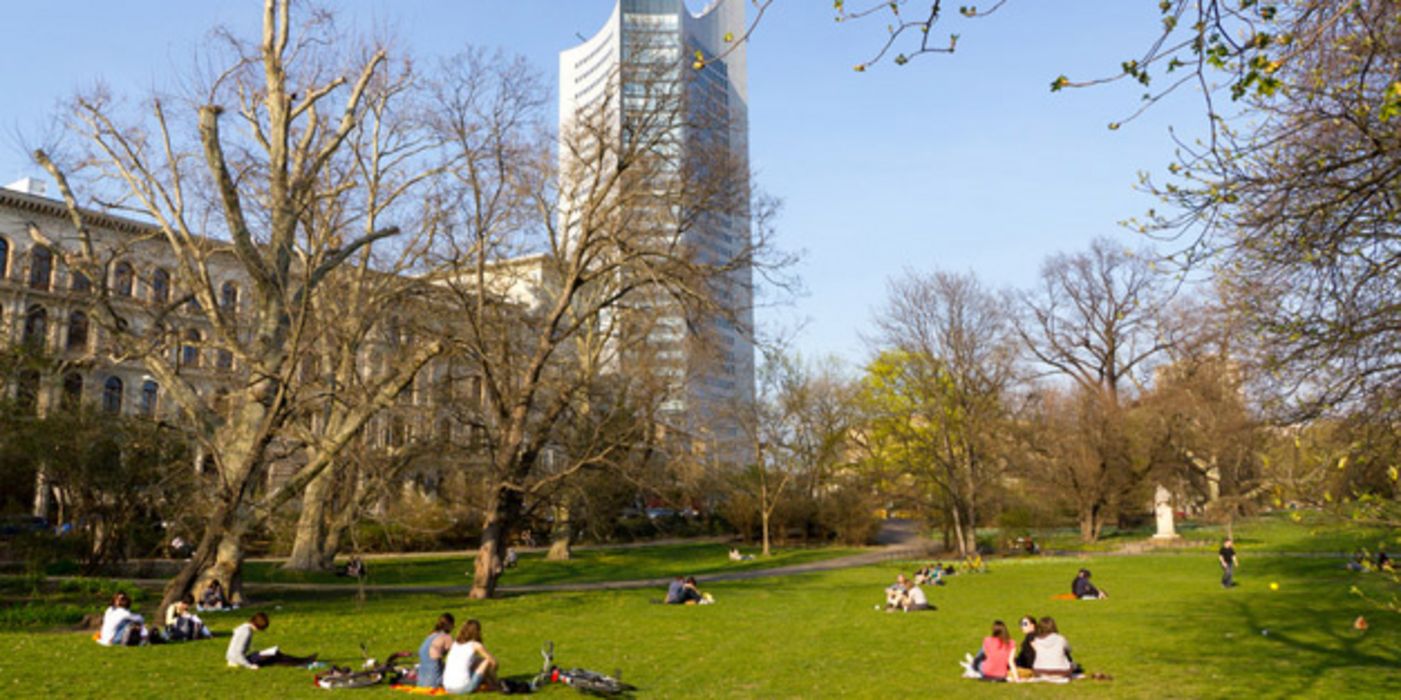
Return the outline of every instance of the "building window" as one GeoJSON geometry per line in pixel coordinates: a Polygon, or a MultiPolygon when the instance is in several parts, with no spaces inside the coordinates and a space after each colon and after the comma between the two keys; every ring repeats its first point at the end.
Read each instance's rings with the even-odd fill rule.
{"type": "Polygon", "coordinates": [[[68,326],[67,349],[72,350],[80,350],[86,347],[88,340],[88,318],[83,311],[73,311],[70,315],[68,326]]]}
{"type": "Polygon", "coordinates": [[[107,379],[104,385],[101,406],[103,411],[110,414],[117,414],[121,412],[122,405],[124,386],[122,381],[119,377],[113,376],[107,379]]]}
{"type": "Polygon", "coordinates": [[[67,410],[72,410],[76,409],[80,406],[84,384],[83,376],[76,372],[65,375],[62,384],[61,407],[67,410]]]}
{"type": "Polygon", "coordinates": [[[224,311],[231,316],[237,313],[238,299],[239,290],[236,284],[231,281],[226,281],[221,288],[221,305],[224,311]]]}
{"type": "Polygon", "coordinates": [[[0,280],[6,279],[8,272],[9,248],[8,241],[4,238],[0,236],[0,280]]]}
{"type": "Polygon", "coordinates": [[[158,401],[159,387],[158,383],[152,380],[146,380],[142,385],[140,405],[141,415],[149,418],[155,416],[157,411],[158,401]]]}
{"type": "Polygon", "coordinates": [[[185,332],[185,343],[181,348],[181,353],[180,360],[182,365],[189,368],[198,368],[200,364],[200,351],[198,346],[202,339],[201,333],[193,328],[185,332]]]}
{"type": "Polygon", "coordinates": [[[124,261],[118,263],[115,268],[113,275],[112,291],[116,296],[123,297],[130,297],[133,295],[134,275],[134,268],[128,263],[124,261]]]}
{"type": "Polygon", "coordinates": [[[45,346],[47,331],[47,311],[41,305],[30,306],[25,316],[22,337],[22,343],[31,348],[41,349],[45,346]]]}
{"type": "Polygon", "coordinates": [[[78,293],[88,293],[91,288],[91,282],[87,276],[80,271],[74,270],[71,273],[71,290],[78,293]]]}
{"type": "Polygon", "coordinates": [[[53,267],[53,255],[48,247],[41,245],[36,245],[31,252],[31,262],[29,280],[30,288],[43,291],[50,290],[53,267]]]}
{"type": "Polygon", "coordinates": [[[151,284],[151,301],[155,303],[164,304],[169,302],[170,290],[170,275],[164,268],[158,268],[152,273],[151,284]]]}
{"type": "Polygon", "coordinates": [[[229,350],[223,349],[219,349],[216,354],[216,367],[220,370],[232,370],[233,366],[233,355],[229,350]]]}
{"type": "Polygon", "coordinates": [[[17,384],[16,401],[20,410],[26,413],[34,413],[37,409],[40,386],[40,376],[38,372],[33,370],[25,370],[18,375],[17,384]]]}

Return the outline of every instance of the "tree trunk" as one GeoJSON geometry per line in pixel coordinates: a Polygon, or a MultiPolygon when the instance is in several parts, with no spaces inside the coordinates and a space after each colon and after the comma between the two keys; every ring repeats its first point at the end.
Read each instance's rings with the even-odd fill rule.
{"type": "Polygon", "coordinates": [[[551,535],[551,544],[546,559],[552,561],[566,561],[571,559],[572,553],[572,539],[573,529],[570,520],[570,507],[565,504],[555,507],[554,512],[554,525],[551,535]]]}
{"type": "Polygon", "coordinates": [[[219,510],[209,519],[207,527],[192,555],[165,587],[159,610],[164,611],[188,593],[194,593],[196,581],[210,561],[213,561],[223,533],[228,526],[227,521],[228,515],[227,506],[220,506],[219,510]]]}
{"type": "Polygon", "coordinates": [[[194,591],[203,591],[212,580],[219,580],[230,604],[240,605],[244,602],[241,590],[242,581],[241,568],[244,557],[244,550],[242,546],[242,536],[233,532],[229,532],[219,539],[215,552],[214,563],[200,575],[194,591]]]}
{"type": "Polygon", "coordinates": [[[521,501],[519,493],[498,488],[485,519],[482,538],[474,566],[472,587],[469,593],[470,599],[486,599],[493,596],[503,568],[504,551],[510,527],[516,520],[521,501]]]}
{"type": "Polygon", "coordinates": [[[301,500],[301,508],[296,527],[294,541],[290,556],[282,568],[289,570],[304,571],[316,571],[327,570],[327,562],[334,559],[334,550],[327,552],[327,534],[325,511],[333,492],[333,469],[327,468],[309,482],[301,500]]]}
{"type": "Polygon", "coordinates": [[[964,531],[966,542],[965,548],[969,555],[978,553],[975,515],[971,503],[968,507],[967,519],[964,531]]]}
{"type": "Polygon", "coordinates": [[[37,470],[35,476],[35,488],[32,514],[37,517],[47,518],[51,505],[50,485],[46,468],[41,465],[37,470]]]}
{"type": "Polygon", "coordinates": [[[956,504],[951,504],[949,510],[953,519],[953,526],[955,537],[958,543],[960,557],[966,557],[970,555],[967,546],[967,536],[962,521],[960,510],[956,504]]]}
{"type": "Polygon", "coordinates": [[[1099,538],[1102,527],[1102,520],[1103,506],[1099,503],[1095,503],[1081,509],[1079,519],[1082,541],[1088,543],[1096,542],[1099,538]]]}
{"type": "Polygon", "coordinates": [[[760,464],[761,474],[761,528],[762,546],[761,555],[765,557],[771,556],[771,545],[770,522],[771,511],[768,500],[767,480],[760,464]]]}

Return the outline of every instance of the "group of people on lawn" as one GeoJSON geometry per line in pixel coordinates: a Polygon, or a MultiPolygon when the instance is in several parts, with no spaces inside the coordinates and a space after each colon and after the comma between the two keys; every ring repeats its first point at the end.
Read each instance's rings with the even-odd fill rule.
{"type": "Polygon", "coordinates": [[[671,605],[705,605],[714,603],[714,598],[708,593],[702,593],[699,589],[694,576],[686,577],[676,576],[669,585],[666,596],[662,602],[671,605]]]}
{"type": "MultiPolygon", "coordinates": [[[[164,617],[164,630],[147,626],[144,617],[131,610],[132,599],[126,592],[119,592],[114,595],[110,605],[104,612],[96,641],[105,646],[136,646],[153,643],[195,641],[209,638],[213,635],[194,610],[224,609],[225,605],[215,608],[205,605],[196,606],[194,597],[188,594],[168,607],[164,617]]],[[[206,603],[210,600],[207,593],[201,600],[206,603]]]]}
{"type": "Polygon", "coordinates": [[[1083,669],[1072,660],[1069,642],[1061,635],[1053,618],[1045,615],[1039,619],[1032,615],[1026,615],[1018,623],[1024,637],[1019,648],[1002,619],[993,621],[990,635],[983,639],[981,648],[976,656],[966,655],[962,665],[965,677],[1002,682],[1042,681],[1063,682],[1083,675],[1083,669]]]}
{"type": "MultiPolygon", "coordinates": [[[[1024,637],[1019,649],[1002,619],[995,621],[977,656],[967,655],[962,663],[966,677],[986,680],[1015,682],[1033,680],[1063,682],[1083,674],[1082,670],[1071,658],[1069,644],[1059,631],[1053,618],[1028,615],[1020,620],[1019,625],[1024,637]]],[[[920,584],[944,585],[945,569],[936,563],[917,571],[913,579],[899,573],[895,583],[886,589],[886,603],[883,609],[888,612],[902,611],[907,612],[935,610],[937,606],[931,605],[920,584]]],[[[1091,583],[1091,571],[1081,568],[1071,583],[1071,597],[1082,600],[1108,598],[1107,594],[1091,583]]]]}
{"type": "MultiPolygon", "coordinates": [[[[415,683],[422,688],[442,688],[450,694],[465,694],[495,687],[497,662],[482,643],[481,624],[475,619],[469,620],[454,632],[455,620],[451,613],[443,613],[418,649],[419,661],[415,683]]],[[[193,597],[188,595],[167,610],[165,633],[147,627],[142,616],[131,611],[132,598],[125,592],[118,592],[105,612],[97,642],[106,646],[134,646],[156,642],[191,641],[210,638],[213,634],[192,611],[193,597]]],[[[254,633],[267,630],[271,619],[261,610],[233,629],[224,659],[229,667],[253,669],[269,666],[307,666],[317,661],[317,655],[301,656],[287,654],[274,647],[255,652],[251,651],[254,633]]]]}

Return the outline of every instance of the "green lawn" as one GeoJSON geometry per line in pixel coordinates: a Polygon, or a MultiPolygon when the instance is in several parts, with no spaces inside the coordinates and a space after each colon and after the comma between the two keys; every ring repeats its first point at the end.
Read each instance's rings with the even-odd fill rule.
{"type": "MultiPolygon", "coordinates": [[[[507,571],[501,580],[503,586],[580,583],[635,579],[646,579],[682,575],[702,575],[791,565],[834,558],[856,553],[863,550],[837,547],[781,549],[770,557],[741,562],[728,561],[729,545],[717,543],[677,543],[639,547],[578,549],[569,561],[546,561],[543,552],[523,553],[517,567],[507,571]]],[[[470,584],[473,558],[464,556],[425,555],[367,560],[369,584],[390,585],[404,584],[458,586],[470,584]]],[[[252,582],[354,584],[354,580],[328,573],[308,573],[283,570],[274,562],[249,562],[245,568],[245,580],[252,582]]],[[[755,551],[745,547],[746,554],[755,551]]]]}
{"type": "MultiPolygon", "coordinates": [[[[1238,551],[1315,552],[1352,552],[1362,548],[1374,552],[1381,546],[1401,550],[1401,531],[1355,526],[1342,522],[1334,516],[1314,511],[1272,512],[1240,522],[1234,526],[1234,537],[1238,551]]],[[[1128,543],[1140,541],[1151,536],[1157,530],[1150,526],[1131,530],[1107,529],[1099,542],[1086,544],[1080,541],[1078,530],[1063,529],[1038,532],[1036,539],[1043,549],[1049,551],[1076,551],[1099,552],[1116,550],[1128,543]]],[[[1209,551],[1218,547],[1226,532],[1224,525],[1180,520],[1175,528],[1184,539],[1206,543],[1191,549],[1209,551]]]]}
{"type": "MultiPolygon", "coordinates": [[[[626,679],[642,688],[639,697],[889,698],[943,695],[1044,698],[1385,697],[1401,685],[1401,616],[1369,610],[1347,590],[1354,583],[1379,593],[1385,584],[1377,575],[1347,573],[1338,560],[1244,555],[1238,589],[1222,590],[1211,555],[1164,554],[1084,559],[1044,558],[992,561],[991,573],[954,576],[948,585],[930,591],[937,613],[888,614],[872,610],[901,564],[710,585],[718,605],[682,608],[648,604],[661,590],[534,594],[481,602],[454,596],[370,594],[363,603],[346,594],[288,593],[257,606],[270,612],[274,624],[254,642],[348,663],[358,658],[358,642],[367,641],[375,654],[416,647],[438,612],[482,619],[487,643],[511,675],[534,672],[541,641],[555,639],[561,664],[622,671],[626,679]],[[1085,667],[1114,675],[1112,682],[1080,681],[1068,686],[1005,686],[961,680],[956,661],[975,649],[994,617],[1010,621],[1029,613],[1055,616],[1085,667]],[[1112,595],[1105,601],[1055,601],[1080,566],[1092,566],[1096,582],[1112,595]],[[1371,629],[1361,633],[1350,626],[1358,613],[1366,613],[1371,629]]],[[[106,649],[73,632],[18,633],[0,632],[0,690],[6,697],[43,696],[324,697],[310,682],[311,672],[297,669],[236,670],[223,668],[224,640],[168,647],[106,649]]],[[[214,628],[226,634],[247,612],[208,616],[214,628]]],[[[386,690],[365,690],[365,697],[405,697],[386,690]]],[[[576,697],[573,691],[552,687],[547,697],[576,697]]]]}

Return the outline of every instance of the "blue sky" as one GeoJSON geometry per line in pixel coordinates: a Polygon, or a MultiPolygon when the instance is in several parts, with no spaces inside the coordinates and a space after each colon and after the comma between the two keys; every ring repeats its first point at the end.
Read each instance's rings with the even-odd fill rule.
{"type": "MultiPolygon", "coordinates": [[[[1139,171],[1162,172],[1172,155],[1169,125],[1188,135],[1202,131],[1201,107],[1195,94],[1180,93],[1117,132],[1105,127],[1134,110],[1142,90],[1127,84],[1049,93],[1048,84],[1061,73],[1077,78],[1105,75],[1149,45],[1157,25],[1156,3],[1119,0],[1060,2],[1013,0],[996,14],[973,22],[951,17],[945,30],[961,33],[958,54],[924,56],[901,68],[887,62],[860,75],[850,69],[876,51],[885,31],[885,20],[835,24],[829,0],[777,0],[749,46],[751,157],[761,187],[785,201],[778,233],[781,245],[806,252],[800,271],[807,293],[792,304],[763,311],[759,318],[778,327],[804,326],[795,346],[805,355],[838,354],[855,365],[868,356],[861,337],[884,297],[886,280],[906,269],[972,271],[993,287],[1029,287],[1046,255],[1084,248],[1095,236],[1110,236],[1130,247],[1144,243],[1116,223],[1158,204],[1134,188],[1139,171]]],[[[39,172],[28,162],[15,133],[41,138],[59,100],[99,79],[119,93],[135,94],[151,86],[169,86],[213,25],[255,30],[261,2],[124,0],[120,2],[48,0],[6,4],[0,31],[0,184],[39,172]]],[[[347,0],[325,3],[342,9],[343,22],[362,28],[388,27],[420,57],[444,57],[469,44],[503,48],[525,56],[554,85],[557,53],[596,31],[610,13],[614,0],[347,0]]]]}

